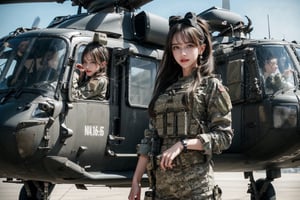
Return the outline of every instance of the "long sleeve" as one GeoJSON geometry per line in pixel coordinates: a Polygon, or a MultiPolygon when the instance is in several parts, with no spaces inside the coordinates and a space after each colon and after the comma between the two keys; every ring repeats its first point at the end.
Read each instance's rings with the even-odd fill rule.
{"type": "Polygon", "coordinates": [[[233,136],[233,131],[231,125],[231,111],[232,107],[229,95],[224,87],[217,78],[207,78],[200,92],[195,95],[194,100],[194,107],[193,111],[197,118],[198,118],[202,128],[202,132],[197,136],[201,141],[204,149],[204,153],[210,155],[213,153],[219,154],[224,150],[228,148],[231,144],[233,136]]]}
{"type": "Polygon", "coordinates": [[[100,100],[104,100],[106,97],[108,82],[107,78],[103,76],[95,77],[90,78],[87,83],[81,84],[83,85],[79,87],[77,81],[76,83],[76,79],[78,79],[78,75],[74,74],[73,82],[73,86],[72,91],[74,97],[78,99],[85,99],[100,100]]]}

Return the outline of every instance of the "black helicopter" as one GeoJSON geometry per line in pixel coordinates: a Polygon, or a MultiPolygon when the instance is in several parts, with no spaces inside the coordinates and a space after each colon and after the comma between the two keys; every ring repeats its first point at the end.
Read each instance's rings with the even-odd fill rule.
{"type": "MultiPolygon", "coordinates": [[[[86,189],[85,184],[99,184],[113,187],[122,186],[129,186],[137,162],[136,146],[143,136],[143,131],[148,125],[147,106],[150,100],[157,69],[163,53],[163,48],[168,29],[167,19],[142,11],[136,14],[134,10],[152,0],[73,0],[73,4],[80,7],[77,15],[56,17],[45,29],[31,28],[19,28],[0,40],[0,178],[7,178],[7,182],[24,182],[18,199],[48,199],[55,185],[62,183],[74,184],[81,189],[86,189]],[[71,92],[72,78],[76,63],[80,63],[81,54],[86,44],[96,39],[107,46],[110,53],[110,59],[108,67],[109,91],[104,101],[74,99],[71,92]],[[42,63],[48,51],[53,52],[50,66],[44,76],[38,80],[27,80],[23,69],[35,62],[42,63]],[[81,13],[81,7],[86,9],[88,13],[81,13]]],[[[228,88],[234,106],[232,111],[233,125],[235,132],[232,146],[222,154],[215,157],[215,171],[242,171],[250,181],[248,191],[252,199],[271,199],[275,194],[271,181],[280,177],[282,168],[300,167],[300,87],[300,45],[295,42],[268,40],[256,40],[247,38],[252,29],[250,18],[246,25],[241,16],[224,9],[212,8],[198,14],[210,23],[213,38],[216,73],[220,73],[224,83],[228,88]],[[263,79],[263,61],[269,52],[276,56],[285,63],[279,70],[290,70],[289,87],[280,87],[271,91],[263,79]],[[266,170],[266,179],[254,181],[253,170],[266,170]]],[[[0,4],[22,2],[3,0],[0,4]]],[[[48,0],[34,0],[30,2],[44,2],[48,0]]],[[[57,0],[61,3],[66,0],[57,0]]]]}

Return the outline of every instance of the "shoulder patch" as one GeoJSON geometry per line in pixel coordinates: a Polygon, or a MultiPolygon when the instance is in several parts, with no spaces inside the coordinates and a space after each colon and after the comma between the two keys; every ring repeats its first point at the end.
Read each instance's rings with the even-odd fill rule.
{"type": "Polygon", "coordinates": [[[225,92],[226,90],[222,84],[218,84],[218,90],[221,92],[225,92]]]}

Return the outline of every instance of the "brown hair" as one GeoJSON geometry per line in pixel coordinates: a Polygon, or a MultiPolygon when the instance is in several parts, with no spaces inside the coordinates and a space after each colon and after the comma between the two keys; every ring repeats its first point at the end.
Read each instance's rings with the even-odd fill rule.
{"type": "MultiPolygon", "coordinates": [[[[187,91],[187,97],[193,94],[194,90],[199,85],[202,76],[206,76],[210,74],[213,70],[212,44],[208,24],[204,20],[200,18],[195,16],[194,20],[196,20],[194,24],[185,23],[186,21],[181,20],[186,18],[175,17],[178,23],[172,23],[167,38],[163,57],[157,75],[153,95],[149,105],[149,109],[148,110],[151,117],[155,116],[154,109],[154,104],[160,94],[166,90],[169,86],[177,81],[178,77],[182,76],[182,70],[179,64],[176,62],[172,52],[172,39],[178,32],[184,40],[184,41],[191,42],[198,46],[202,44],[206,45],[205,49],[202,55],[198,59],[194,80],[192,85],[187,91]]],[[[172,20],[174,20],[173,16],[172,20]]]]}
{"type": "MultiPolygon", "coordinates": [[[[81,60],[83,61],[85,56],[88,54],[95,60],[97,64],[102,65],[102,61],[103,63],[104,61],[108,63],[109,58],[109,54],[107,48],[97,42],[92,42],[88,44],[87,45],[84,50],[82,54],[82,56],[81,60]]],[[[99,73],[101,73],[101,75],[106,75],[106,67],[102,67],[99,69],[99,73]]]]}

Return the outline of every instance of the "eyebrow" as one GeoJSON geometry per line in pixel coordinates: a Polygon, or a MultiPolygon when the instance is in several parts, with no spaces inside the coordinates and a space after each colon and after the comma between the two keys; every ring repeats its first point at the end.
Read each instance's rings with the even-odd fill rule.
{"type": "Polygon", "coordinates": [[[174,45],[187,44],[194,44],[194,43],[190,41],[191,42],[181,42],[183,43],[179,42],[173,43],[170,45],[174,45]]]}

